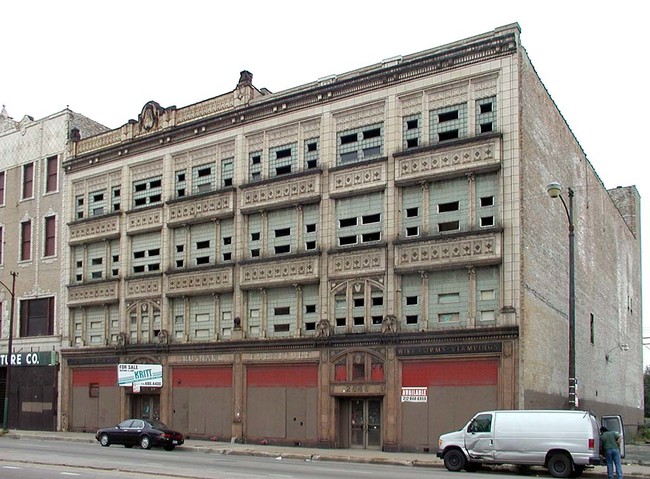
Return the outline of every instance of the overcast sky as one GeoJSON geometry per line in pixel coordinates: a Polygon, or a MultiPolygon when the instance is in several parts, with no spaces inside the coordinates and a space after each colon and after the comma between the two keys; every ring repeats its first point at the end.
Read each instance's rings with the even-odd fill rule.
{"type": "MultiPolygon", "coordinates": [[[[252,71],[254,86],[276,92],[307,83],[331,74],[341,74],[394,56],[418,52],[493,30],[497,27],[516,22],[520,25],[522,42],[540,76],[607,188],[636,185],[642,197],[650,196],[650,177],[641,166],[649,157],[640,144],[648,130],[645,119],[650,110],[645,72],[648,59],[647,13],[644,2],[625,0],[610,3],[589,1],[419,1],[257,1],[225,2],[217,1],[121,0],[101,1],[17,0],[0,2],[0,102],[16,121],[27,115],[39,119],[68,107],[114,129],[137,117],[146,101],[153,100],[164,106],[182,107],[235,89],[241,69],[252,71]]],[[[645,298],[650,298],[650,209],[645,208],[643,218],[645,298]]],[[[650,321],[646,321],[644,336],[650,336],[650,321]]],[[[650,351],[645,347],[646,363],[650,363],[650,351]]]]}

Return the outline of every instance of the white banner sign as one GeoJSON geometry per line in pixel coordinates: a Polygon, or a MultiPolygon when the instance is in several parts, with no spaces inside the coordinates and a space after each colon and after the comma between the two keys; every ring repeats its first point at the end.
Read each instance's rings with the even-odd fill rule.
{"type": "Polygon", "coordinates": [[[428,387],[402,387],[401,394],[401,402],[428,402],[428,387]]]}
{"type": "Polygon", "coordinates": [[[118,364],[118,385],[121,386],[145,387],[162,387],[162,365],[150,364],[118,364]]]}

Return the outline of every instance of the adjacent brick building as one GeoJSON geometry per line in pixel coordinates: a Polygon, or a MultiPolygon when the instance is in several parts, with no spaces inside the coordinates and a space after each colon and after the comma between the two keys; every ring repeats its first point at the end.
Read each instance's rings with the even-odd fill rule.
{"type": "Polygon", "coordinates": [[[59,379],[59,352],[66,308],[65,303],[67,278],[63,276],[63,267],[67,246],[63,206],[62,163],[68,150],[69,133],[74,127],[86,135],[99,133],[107,128],[79,114],[66,109],[39,120],[26,116],[19,121],[12,119],[4,107],[0,113],[0,279],[6,287],[0,287],[0,324],[2,351],[0,355],[0,398],[4,400],[6,392],[7,358],[11,305],[12,272],[17,273],[15,285],[15,310],[13,326],[13,365],[11,372],[8,428],[55,430],[57,426],[59,379]]]}
{"type": "Polygon", "coordinates": [[[564,408],[568,406],[567,218],[560,202],[547,197],[546,184],[556,180],[575,190],[577,325],[577,371],[580,406],[598,412],[621,412],[630,426],[643,420],[639,200],[635,187],[606,190],[538,77],[520,43],[517,24],[452,44],[383,62],[278,93],[254,87],[251,73],[243,71],[234,91],[179,109],[148,102],[136,119],[115,130],[74,141],[65,166],[68,258],[63,273],[68,292],[62,352],[62,429],[91,430],[133,415],[158,417],[190,436],[308,445],[435,451],[438,434],[459,426],[476,410],[496,408],[564,408]],[[610,352],[624,343],[628,351],[610,352]]]}

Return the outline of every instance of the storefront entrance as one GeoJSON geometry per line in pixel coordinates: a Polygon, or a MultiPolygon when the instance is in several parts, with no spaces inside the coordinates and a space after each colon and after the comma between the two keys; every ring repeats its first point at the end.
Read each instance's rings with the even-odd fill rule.
{"type": "Polygon", "coordinates": [[[151,419],[160,419],[160,395],[139,395],[135,394],[130,397],[132,398],[131,402],[132,418],[151,419]]]}
{"type": "Polygon", "coordinates": [[[362,398],[354,398],[350,400],[350,413],[349,417],[350,431],[350,448],[377,449],[381,449],[381,405],[382,401],[381,398],[372,398],[368,399],[362,398]]]}

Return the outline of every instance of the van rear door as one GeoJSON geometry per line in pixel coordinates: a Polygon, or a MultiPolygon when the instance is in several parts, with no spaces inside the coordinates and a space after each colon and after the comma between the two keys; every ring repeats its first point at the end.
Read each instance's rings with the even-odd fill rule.
{"type": "Polygon", "coordinates": [[[623,424],[622,418],[619,414],[614,416],[601,416],[601,426],[607,427],[606,428],[611,431],[614,431],[620,434],[621,438],[620,445],[621,457],[624,458],[625,456],[625,440],[623,424]]]}

